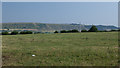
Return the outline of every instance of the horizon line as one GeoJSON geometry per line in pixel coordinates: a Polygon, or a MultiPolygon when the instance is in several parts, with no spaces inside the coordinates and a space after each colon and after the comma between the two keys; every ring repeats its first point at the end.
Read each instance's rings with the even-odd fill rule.
{"type": "MultiPolygon", "coordinates": [[[[47,23],[43,22],[45,23],[37,22],[3,22],[6,23],[35,23],[48,24],[76,24],[78,23],[47,23]]],[[[110,24],[88,24],[80,23],[78,24],[86,25],[100,25],[109,26],[113,26],[120,27],[118,25],[110,24]]],[[[2,22],[1,24],[3,24],[2,22]]]]}

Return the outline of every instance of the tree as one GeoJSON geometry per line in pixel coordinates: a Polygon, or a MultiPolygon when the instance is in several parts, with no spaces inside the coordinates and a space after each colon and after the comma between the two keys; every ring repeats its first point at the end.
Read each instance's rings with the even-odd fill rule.
{"type": "Polygon", "coordinates": [[[53,32],[56,33],[58,33],[58,31],[53,32]]]}
{"type": "Polygon", "coordinates": [[[72,33],[72,30],[68,30],[67,33],[72,33]]]}
{"type": "Polygon", "coordinates": [[[117,30],[120,31],[120,29],[117,30]]]}
{"type": "Polygon", "coordinates": [[[21,31],[20,34],[25,34],[25,31],[21,31]]]}
{"type": "Polygon", "coordinates": [[[30,31],[21,31],[20,34],[32,34],[34,32],[30,31]]]}
{"type": "Polygon", "coordinates": [[[15,31],[11,32],[11,35],[15,35],[18,34],[18,31],[15,31]]]}
{"type": "Polygon", "coordinates": [[[74,29],[73,28],[72,32],[80,32],[78,30],[74,29]]]}
{"type": "Polygon", "coordinates": [[[89,30],[89,32],[97,32],[99,30],[96,28],[97,27],[93,25],[89,30]]]}
{"type": "Polygon", "coordinates": [[[26,34],[32,34],[34,32],[30,31],[26,31],[26,34]]]}
{"type": "Polygon", "coordinates": [[[1,33],[3,34],[1,35],[8,35],[10,34],[6,31],[1,33]]]}
{"type": "Polygon", "coordinates": [[[61,30],[60,33],[67,33],[67,31],[65,30],[61,30]]]}
{"type": "Polygon", "coordinates": [[[80,32],[87,32],[87,30],[83,30],[80,32]]]}

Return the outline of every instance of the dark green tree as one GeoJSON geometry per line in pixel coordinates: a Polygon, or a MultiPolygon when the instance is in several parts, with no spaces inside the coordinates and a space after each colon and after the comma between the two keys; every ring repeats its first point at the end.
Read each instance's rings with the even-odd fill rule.
{"type": "Polygon", "coordinates": [[[117,30],[120,31],[120,29],[117,30]]]}
{"type": "Polygon", "coordinates": [[[3,34],[1,35],[8,35],[10,34],[6,31],[1,33],[3,34]]]}
{"type": "Polygon", "coordinates": [[[25,34],[25,31],[21,31],[20,34],[25,34]]]}
{"type": "Polygon", "coordinates": [[[97,27],[93,25],[89,30],[89,32],[97,32],[99,30],[96,28],[97,27]]]}
{"type": "Polygon", "coordinates": [[[11,32],[11,35],[15,35],[18,34],[18,31],[15,31],[11,32]]]}
{"type": "Polygon", "coordinates": [[[26,34],[32,34],[34,32],[30,31],[26,31],[26,34]]]}
{"type": "Polygon", "coordinates": [[[60,33],[67,33],[67,31],[65,30],[61,30],[60,33]]]}
{"type": "Polygon", "coordinates": [[[21,31],[20,34],[32,34],[34,32],[30,31],[21,31]]]}
{"type": "Polygon", "coordinates": [[[73,28],[72,32],[80,32],[78,30],[74,29],[73,28]]]}
{"type": "Polygon", "coordinates": [[[81,32],[87,32],[87,30],[81,30],[81,32]]]}
{"type": "Polygon", "coordinates": [[[68,30],[67,33],[72,33],[72,30],[68,30]]]}
{"type": "Polygon", "coordinates": [[[53,32],[56,33],[58,33],[58,31],[53,32]]]}

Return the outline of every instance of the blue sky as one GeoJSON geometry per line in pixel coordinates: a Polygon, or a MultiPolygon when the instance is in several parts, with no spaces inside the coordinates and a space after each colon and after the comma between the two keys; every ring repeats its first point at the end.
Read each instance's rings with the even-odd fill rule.
{"type": "Polygon", "coordinates": [[[102,24],[109,25],[113,25],[117,26],[118,24],[118,6],[117,2],[3,2],[2,12],[3,16],[2,17],[3,23],[18,22],[30,22],[47,23],[51,23],[62,24],[73,23],[77,23],[81,22],[83,24],[91,24],[104,25],[102,24]]]}

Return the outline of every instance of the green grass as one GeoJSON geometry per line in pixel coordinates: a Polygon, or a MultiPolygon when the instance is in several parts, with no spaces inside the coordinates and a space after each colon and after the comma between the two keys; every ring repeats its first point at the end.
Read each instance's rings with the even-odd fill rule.
{"type": "Polygon", "coordinates": [[[3,57],[3,66],[114,66],[118,65],[118,33],[116,32],[102,32],[94,33],[90,32],[92,33],[71,33],[53,34],[40,34],[22,35],[4,35],[3,38],[3,53],[2,51],[3,57]],[[35,54],[36,56],[34,57],[31,55],[35,54]]]}

